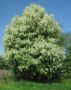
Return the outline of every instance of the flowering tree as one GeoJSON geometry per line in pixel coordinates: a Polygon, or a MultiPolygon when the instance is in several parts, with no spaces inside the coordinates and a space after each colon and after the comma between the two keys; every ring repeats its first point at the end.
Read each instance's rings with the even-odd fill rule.
{"type": "Polygon", "coordinates": [[[5,36],[5,59],[11,61],[13,65],[16,77],[18,76],[24,77],[39,78],[47,77],[48,79],[54,76],[58,70],[61,70],[62,65],[62,61],[64,57],[63,47],[58,46],[59,36],[61,32],[61,27],[59,23],[54,19],[54,17],[46,12],[45,9],[40,6],[35,4],[31,4],[28,8],[27,6],[24,12],[21,16],[15,16],[12,20],[10,24],[8,26],[5,36]]]}

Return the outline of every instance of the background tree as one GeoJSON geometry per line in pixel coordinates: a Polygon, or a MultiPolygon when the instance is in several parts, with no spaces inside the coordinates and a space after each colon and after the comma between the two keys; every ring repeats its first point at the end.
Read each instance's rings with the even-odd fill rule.
{"type": "Polygon", "coordinates": [[[69,32],[62,32],[59,37],[60,38],[58,43],[63,46],[65,46],[63,47],[67,50],[69,45],[70,47],[71,45],[71,33],[69,32]]]}
{"type": "Polygon", "coordinates": [[[71,46],[68,46],[67,52],[66,53],[66,57],[64,61],[64,67],[63,65],[64,71],[64,78],[66,79],[70,79],[71,77],[71,46]]]}
{"type": "Polygon", "coordinates": [[[5,35],[5,59],[11,61],[12,65],[13,65],[13,69],[16,77],[27,78],[32,78],[41,79],[45,78],[50,79],[54,77],[56,77],[56,78],[60,76],[60,74],[62,66],[62,61],[64,58],[64,54],[63,47],[58,44],[59,40],[59,37],[61,33],[61,28],[60,24],[56,21],[52,15],[47,13],[44,8],[43,8],[40,6],[35,4],[31,4],[30,6],[25,9],[23,14],[20,16],[15,16],[12,20],[10,24],[8,26],[7,31],[5,35]]]}
{"type": "Polygon", "coordinates": [[[70,79],[71,77],[71,33],[67,32],[68,33],[63,33],[63,37],[62,35],[63,39],[64,42],[62,42],[65,48],[65,56],[66,54],[65,59],[63,63],[65,64],[63,64],[64,74],[64,76],[65,79],[70,79]]]}

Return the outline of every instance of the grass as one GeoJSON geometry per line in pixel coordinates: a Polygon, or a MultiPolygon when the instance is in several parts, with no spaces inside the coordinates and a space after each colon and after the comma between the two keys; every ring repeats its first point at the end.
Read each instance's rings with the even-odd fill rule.
{"type": "Polygon", "coordinates": [[[3,82],[5,81],[1,82],[0,83],[0,90],[71,90],[71,80],[66,80],[61,83],[41,83],[35,82],[24,80],[25,81],[16,82],[12,81],[8,81],[8,83],[3,82]]]}

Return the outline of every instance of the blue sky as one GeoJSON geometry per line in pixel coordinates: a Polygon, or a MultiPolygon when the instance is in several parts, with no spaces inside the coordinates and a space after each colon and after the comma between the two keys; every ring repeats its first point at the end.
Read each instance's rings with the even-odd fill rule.
{"type": "Polygon", "coordinates": [[[26,6],[32,3],[36,3],[44,7],[46,10],[47,11],[50,13],[54,14],[56,19],[60,22],[63,28],[64,32],[71,32],[71,0],[0,0],[0,54],[3,54],[4,52],[3,39],[5,32],[6,25],[8,25],[8,24],[11,20],[13,16],[17,15],[21,15],[23,11],[26,6]]]}

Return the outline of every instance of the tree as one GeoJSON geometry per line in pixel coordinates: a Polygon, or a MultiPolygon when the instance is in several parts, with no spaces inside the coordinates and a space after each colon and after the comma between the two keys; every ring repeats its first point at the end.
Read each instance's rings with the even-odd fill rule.
{"type": "Polygon", "coordinates": [[[71,78],[71,46],[68,46],[66,54],[66,57],[64,61],[64,78],[69,79],[71,78]]]}
{"type": "Polygon", "coordinates": [[[64,45],[67,50],[70,45],[71,47],[71,33],[69,32],[68,32],[64,34],[64,45]]]}
{"type": "Polygon", "coordinates": [[[60,45],[64,46],[64,47],[67,51],[69,45],[70,47],[71,45],[71,33],[69,32],[64,33],[66,32],[62,32],[59,37],[60,38],[59,43],[60,45]]]}
{"type": "Polygon", "coordinates": [[[5,35],[5,59],[11,61],[13,66],[13,71],[14,69],[15,75],[16,77],[20,77],[25,78],[23,77],[30,78],[42,79],[47,77],[49,79],[53,77],[57,74],[58,76],[58,72],[61,71],[62,63],[63,58],[64,60],[64,54],[63,47],[60,47],[58,43],[60,34],[61,32],[61,28],[60,24],[56,21],[52,15],[47,13],[44,8],[43,8],[40,6],[35,4],[31,4],[28,8],[27,6],[24,12],[21,16],[15,16],[12,20],[10,24],[8,25],[6,34],[5,35]]]}
{"type": "Polygon", "coordinates": [[[59,39],[60,37],[59,43],[62,47],[63,45],[65,49],[65,58],[63,62],[63,66],[64,78],[67,79],[71,78],[71,33],[69,32],[64,33],[64,32],[60,35],[59,39]]]}
{"type": "Polygon", "coordinates": [[[66,79],[70,79],[71,77],[71,33],[70,32],[64,33],[62,33],[64,34],[60,37],[63,38],[61,42],[65,48],[65,56],[66,56],[64,61],[63,64],[64,77],[66,79]]]}

